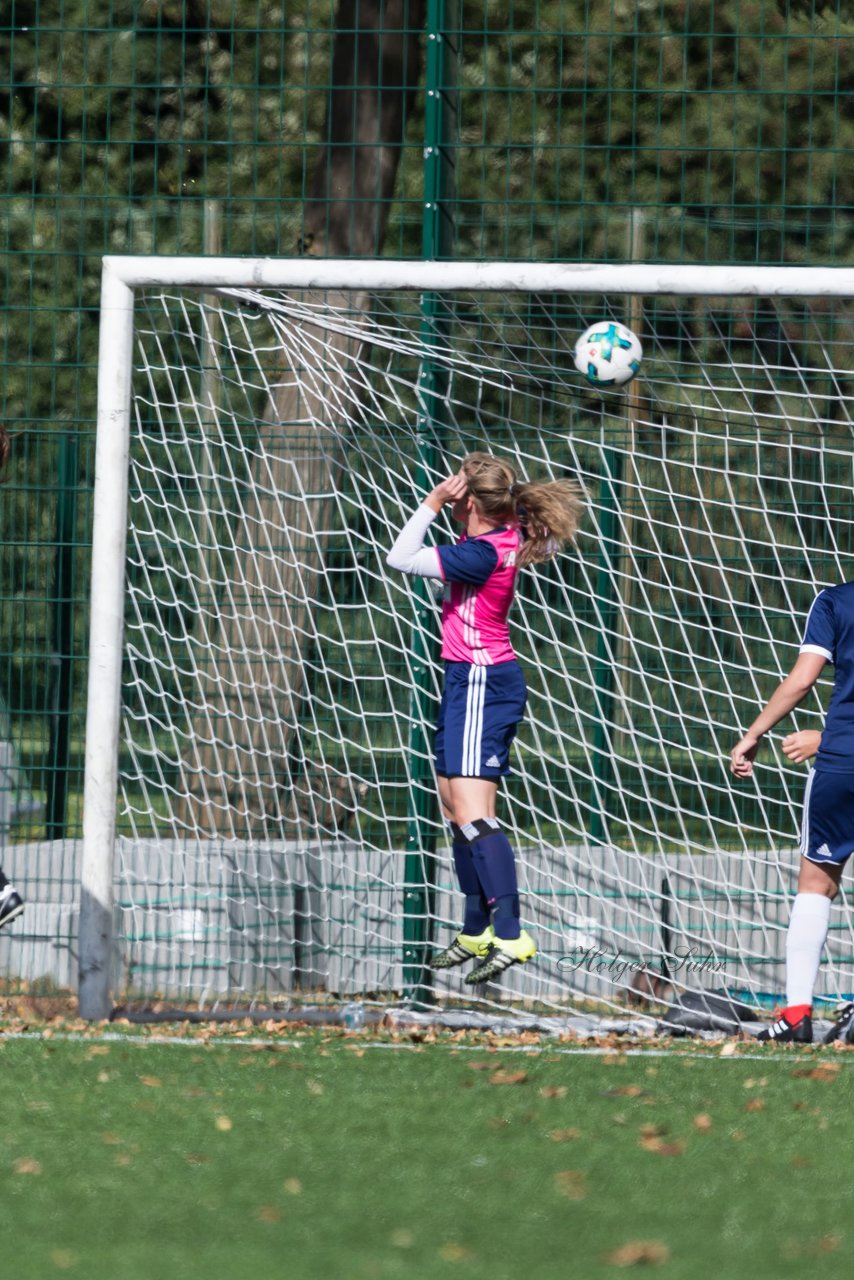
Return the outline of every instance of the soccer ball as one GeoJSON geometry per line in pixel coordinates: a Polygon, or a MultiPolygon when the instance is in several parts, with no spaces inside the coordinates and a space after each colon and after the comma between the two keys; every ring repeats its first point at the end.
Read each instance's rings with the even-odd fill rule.
{"type": "Polygon", "coordinates": [[[574,358],[577,369],[584,374],[591,385],[598,387],[613,387],[626,385],[638,373],[643,354],[640,340],[632,331],[621,323],[604,320],[591,325],[579,338],[574,348],[574,358]]]}

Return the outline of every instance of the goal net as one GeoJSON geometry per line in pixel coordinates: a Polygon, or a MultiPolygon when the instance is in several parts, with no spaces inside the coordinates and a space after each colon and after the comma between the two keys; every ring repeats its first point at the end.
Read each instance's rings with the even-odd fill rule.
{"type": "MultiPolygon", "coordinates": [[[[728,753],[797,654],[803,620],[816,591],[850,576],[854,319],[851,273],[630,268],[464,271],[397,267],[396,288],[380,264],[278,264],[282,288],[260,287],[258,264],[180,263],[114,259],[106,267],[120,280],[118,302],[105,290],[101,364],[80,998],[96,1015],[104,1000],[165,997],[212,1007],[274,1006],[359,997],[551,1016],[621,1016],[669,984],[733,994],[760,1008],[779,997],[806,770],[785,761],[778,744],[793,727],[820,727],[827,682],[762,747],[754,781],[738,783],[728,773],[728,753]],[[472,993],[456,972],[435,977],[424,963],[461,923],[448,840],[435,800],[431,731],[440,693],[439,604],[427,587],[387,569],[384,558],[398,530],[429,488],[474,449],[506,457],[523,479],[578,477],[590,501],[575,547],[521,575],[510,630],[530,691],[498,812],[517,853],[524,922],[539,944],[536,959],[472,993]],[[591,389],[572,364],[575,337],[602,317],[630,323],[645,345],[640,376],[622,392],[591,389]]],[[[821,991],[828,998],[852,991],[853,936],[844,907],[835,908],[821,991]]],[[[442,517],[436,536],[456,536],[442,517]]]]}

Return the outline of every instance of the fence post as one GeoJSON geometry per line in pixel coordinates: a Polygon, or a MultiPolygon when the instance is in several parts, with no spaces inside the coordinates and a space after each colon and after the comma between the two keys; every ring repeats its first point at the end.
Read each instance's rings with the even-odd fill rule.
{"type": "MultiPolygon", "coordinates": [[[[411,786],[404,875],[403,934],[404,990],[408,998],[425,1003],[431,998],[427,978],[427,951],[432,942],[435,907],[436,862],[435,789],[431,759],[431,744],[425,727],[434,717],[430,691],[430,632],[435,626],[435,604],[425,583],[415,584],[418,601],[414,629],[412,723],[409,748],[411,786]]],[[[428,0],[422,255],[427,262],[449,258],[453,242],[453,143],[456,133],[456,37],[453,27],[453,0],[428,0]]],[[[421,339],[427,349],[419,374],[417,486],[421,492],[433,486],[442,450],[448,386],[445,366],[430,359],[429,348],[447,344],[451,321],[441,294],[425,292],[421,300],[421,339]]]]}
{"type": "Polygon", "coordinates": [[[59,440],[58,491],[55,531],[52,672],[48,789],[46,819],[46,838],[50,840],[62,839],[66,834],[74,637],[74,567],[79,469],[79,438],[75,435],[63,435],[59,440]]]}

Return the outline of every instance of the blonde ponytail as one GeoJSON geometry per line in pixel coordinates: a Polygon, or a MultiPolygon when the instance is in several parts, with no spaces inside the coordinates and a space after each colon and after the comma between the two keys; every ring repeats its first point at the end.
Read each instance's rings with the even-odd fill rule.
{"type": "Polygon", "coordinates": [[[486,518],[501,523],[518,524],[526,534],[518,559],[519,566],[544,562],[553,558],[565,543],[574,537],[586,506],[586,491],[578,481],[566,479],[551,481],[517,482],[515,470],[509,463],[485,452],[476,452],[465,456],[461,469],[467,480],[469,492],[486,518]]]}

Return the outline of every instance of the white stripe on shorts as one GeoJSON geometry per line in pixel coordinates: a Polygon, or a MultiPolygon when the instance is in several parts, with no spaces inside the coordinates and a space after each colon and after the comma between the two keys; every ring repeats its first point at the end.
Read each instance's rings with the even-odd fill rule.
{"type": "Polygon", "coordinates": [[[469,671],[465,721],[463,732],[462,768],[463,776],[479,776],[480,762],[483,724],[483,713],[486,685],[486,667],[473,665],[469,671]]]}
{"type": "Polygon", "coordinates": [[[809,845],[809,801],[811,789],[815,774],[814,768],[811,768],[809,774],[804,793],[802,823],[800,845],[800,855],[806,858],[809,845]]]}

